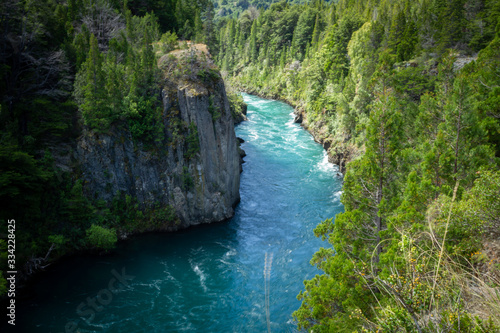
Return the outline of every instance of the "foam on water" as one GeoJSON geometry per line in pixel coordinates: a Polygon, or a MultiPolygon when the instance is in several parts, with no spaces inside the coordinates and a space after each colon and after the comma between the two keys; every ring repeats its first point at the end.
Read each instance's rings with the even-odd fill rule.
{"type": "Polygon", "coordinates": [[[200,281],[200,285],[201,285],[204,291],[205,292],[209,291],[208,290],[205,283],[206,277],[202,270],[200,269],[198,265],[196,265],[193,267],[193,271],[198,275],[200,281]]]}

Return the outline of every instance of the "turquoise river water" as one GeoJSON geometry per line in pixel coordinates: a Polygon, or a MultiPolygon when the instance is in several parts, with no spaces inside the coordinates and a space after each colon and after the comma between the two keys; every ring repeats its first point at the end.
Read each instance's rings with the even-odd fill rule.
{"type": "Polygon", "coordinates": [[[246,141],[241,145],[247,154],[241,176],[241,200],[231,221],[190,228],[176,233],[145,234],[120,243],[112,254],[100,257],[90,255],[74,257],[54,265],[40,276],[31,288],[33,296],[17,305],[16,332],[269,332],[293,332],[297,330],[291,314],[301,305],[296,296],[303,288],[303,281],[321,273],[308,263],[314,252],[328,244],[314,237],[313,229],[321,221],[343,210],[340,200],[341,180],[337,175],[337,167],[328,163],[325,151],[306,131],[292,121],[292,108],[282,102],[267,100],[245,94],[244,98],[248,105],[248,121],[236,126],[236,134],[246,141]]]}

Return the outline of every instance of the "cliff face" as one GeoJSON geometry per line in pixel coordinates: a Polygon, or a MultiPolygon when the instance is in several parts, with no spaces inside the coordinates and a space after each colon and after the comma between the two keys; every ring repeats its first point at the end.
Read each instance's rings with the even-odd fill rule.
{"type": "Polygon", "coordinates": [[[95,198],[110,202],[119,193],[128,195],[136,199],[143,210],[169,206],[173,208],[178,219],[175,223],[164,223],[154,229],[173,230],[197,224],[221,221],[230,218],[234,213],[233,207],[239,202],[240,161],[231,113],[222,78],[209,61],[197,50],[182,52],[160,60],[165,75],[162,86],[164,134],[165,140],[152,147],[133,140],[129,131],[125,129],[112,130],[110,134],[99,134],[85,130],[78,142],[75,155],[78,162],[86,193],[95,198]],[[186,57],[188,52],[192,52],[190,75],[177,75],[170,70],[179,67],[178,61],[186,57]],[[192,60],[201,55],[203,62],[192,60]]]}

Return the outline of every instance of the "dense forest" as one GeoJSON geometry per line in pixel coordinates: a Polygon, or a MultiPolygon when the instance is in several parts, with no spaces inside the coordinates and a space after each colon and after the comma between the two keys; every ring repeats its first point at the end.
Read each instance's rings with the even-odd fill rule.
{"type": "MultiPolygon", "coordinates": [[[[423,0],[414,2],[394,0],[284,1],[272,4],[268,1],[148,0],[2,0],[0,16],[0,218],[3,226],[14,215],[24,226],[16,232],[17,260],[34,266],[47,257],[92,248],[107,249],[117,241],[113,227],[129,222],[174,218],[169,210],[154,210],[145,217],[132,198],[119,196],[112,202],[103,202],[85,195],[79,176],[61,169],[53,155],[69,154],[69,143],[85,128],[102,133],[121,126],[130,130],[134,139],[147,146],[164,139],[158,110],[160,103],[158,56],[188,45],[183,40],[205,43],[228,81],[240,90],[287,101],[296,107],[302,121],[345,172],[342,199],[345,212],[320,223],[314,232],[332,245],[319,250],[310,261],[323,273],[306,282],[298,297],[303,305],[294,313],[299,329],[317,332],[500,332],[500,231],[500,0],[423,0]]],[[[2,272],[6,270],[6,241],[0,240],[2,272]]],[[[0,294],[5,292],[5,279],[0,279],[0,294]]],[[[242,101],[235,93],[229,98],[235,102],[242,101]]]]}
{"type": "MultiPolygon", "coordinates": [[[[195,129],[178,121],[171,121],[171,130],[179,134],[174,138],[166,138],[162,112],[163,108],[160,85],[162,78],[157,62],[160,57],[176,48],[188,49],[187,43],[179,43],[179,39],[205,42],[212,48],[217,46],[211,2],[163,1],[117,1],[97,0],[41,1],[1,1],[0,27],[0,218],[3,230],[0,238],[1,271],[7,271],[7,258],[13,258],[13,251],[7,251],[7,220],[16,219],[16,264],[28,275],[52,260],[65,254],[92,249],[104,251],[114,246],[119,229],[138,230],[157,223],[176,219],[171,209],[160,205],[145,210],[134,197],[118,193],[112,201],[104,201],[85,191],[85,184],[74,158],[74,144],[84,129],[90,133],[117,133],[122,129],[130,133],[134,141],[157,155],[166,153],[158,148],[158,144],[183,139],[194,155],[198,141],[195,129]]],[[[5,293],[5,278],[0,278],[0,295],[5,293]]],[[[187,67],[186,60],[178,63],[179,73],[187,67]]],[[[234,92],[230,100],[241,101],[234,92]]],[[[207,69],[205,76],[214,74],[207,69]]]]}
{"type": "Polygon", "coordinates": [[[342,196],[345,212],[320,223],[315,231],[317,236],[328,240],[332,247],[319,249],[310,262],[325,273],[305,282],[305,290],[298,295],[303,305],[293,314],[300,328],[316,332],[491,332],[499,330],[499,260],[500,174],[499,170],[500,142],[500,2],[487,0],[425,0],[416,2],[384,0],[341,0],[330,4],[319,0],[301,5],[292,5],[284,1],[272,5],[266,10],[248,9],[237,19],[228,19],[220,29],[218,63],[240,90],[287,101],[296,106],[304,124],[329,151],[333,160],[347,163],[342,196]]]}
{"type": "MultiPolygon", "coordinates": [[[[219,0],[214,2],[214,7],[216,11],[216,18],[225,17],[231,17],[237,19],[242,13],[248,9],[252,10],[255,9],[267,9],[272,4],[280,1],[272,0],[241,0],[233,2],[226,0],[219,0]]],[[[291,0],[287,3],[294,4],[300,4],[307,3],[307,0],[291,0]]]]}

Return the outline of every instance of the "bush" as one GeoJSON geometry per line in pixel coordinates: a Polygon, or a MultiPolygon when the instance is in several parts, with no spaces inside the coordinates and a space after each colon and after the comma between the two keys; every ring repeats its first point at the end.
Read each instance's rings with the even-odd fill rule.
{"type": "Polygon", "coordinates": [[[194,186],[194,181],[190,173],[189,174],[189,170],[187,167],[183,167],[182,180],[182,186],[183,190],[187,191],[191,190],[194,186]]]}
{"type": "Polygon", "coordinates": [[[189,127],[189,133],[186,138],[187,146],[187,150],[184,156],[188,160],[195,156],[200,150],[199,137],[197,128],[195,123],[193,122],[192,121],[189,127]]]}
{"type": "Polygon", "coordinates": [[[161,52],[166,54],[172,51],[178,47],[178,38],[174,31],[172,34],[171,32],[167,32],[162,35],[162,36],[159,43],[161,52]]]}
{"type": "Polygon", "coordinates": [[[86,232],[87,237],[86,238],[88,246],[92,248],[105,250],[106,251],[114,248],[117,241],[116,233],[114,229],[109,229],[93,224],[86,232]]]}
{"type": "Polygon", "coordinates": [[[213,122],[215,123],[221,116],[220,110],[215,106],[214,101],[213,95],[212,94],[209,98],[209,105],[208,109],[212,117],[213,122]]]}

